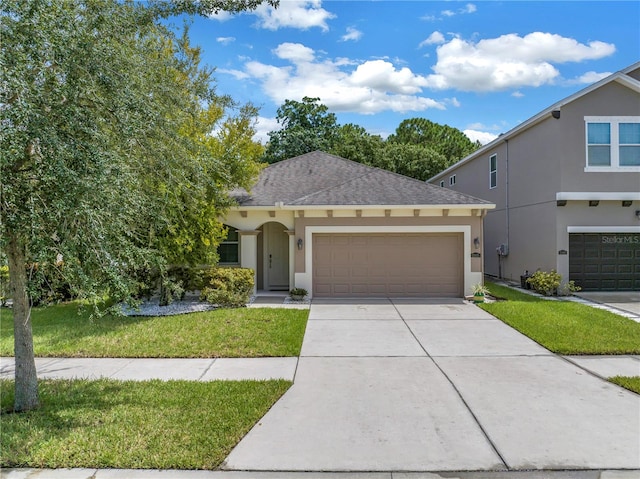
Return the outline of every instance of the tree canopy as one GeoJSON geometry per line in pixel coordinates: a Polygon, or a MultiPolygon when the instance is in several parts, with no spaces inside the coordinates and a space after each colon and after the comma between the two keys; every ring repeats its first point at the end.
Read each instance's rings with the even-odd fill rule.
{"type": "Polygon", "coordinates": [[[269,140],[264,155],[264,160],[269,163],[273,163],[316,150],[329,151],[336,142],[338,131],[338,126],[335,114],[329,112],[327,107],[319,102],[319,98],[304,97],[301,102],[293,100],[287,100],[278,108],[276,118],[283,128],[269,133],[269,140]]]}
{"type": "Polygon", "coordinates": [[[41,1],[3,0],[0,21],[2,82],[0,86],[0,145],[0,248],[7,256],[14,311],[16,374],[15,411],[28,410],[38,406],[37,385],[29,311],[36,275],[48,270],[62,276],[76,297],[99,301],[107,294],[114,300],[129,299],[136,286],[135,272],[142,268],[161,268],[169,261],[196,261],[210,256],[223,231],[216,218],[229,204],[227,192],[235,186],[248,186],[257,173],[262,147],[252,141],[256,108],[237,105],[228,97],[217,95],[211,84],[211,70],[201,67],[199,51],[189,45],[187,33],[180,38],[158,20],[178,13],[205,14],[220,10],[239,11],[262,3],[254,0],[225,0],[125,2],[114,0],[41,1]]]}
{"type": "Polygon", "coordinates": [[[447,125],[440,125],[424,118],[405,119],[385,141],[380,136],[368,133],[363,127],[351,123],[343,125],[338,124],[336,116],[317,98],[304,97],[302,102],[287,99],[277,112],[277,121],[282,125],[281,129],[269,133],[269,138],[263,159],[268,162],[272,163],[317,150],[323,151],[355,161],[422,180],[428,179],[479,148],[481,144],[472,142],[463,132],[447,125]]]}

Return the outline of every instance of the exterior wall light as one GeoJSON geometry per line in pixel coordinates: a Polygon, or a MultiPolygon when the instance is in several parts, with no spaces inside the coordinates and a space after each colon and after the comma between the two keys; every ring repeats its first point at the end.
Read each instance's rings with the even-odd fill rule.
{"type": "Polygon", "coordinates": [[[630,200],[623,200],[622,202],[622,206],[625,207],[630,207],[632,203],[632,201],[630,200]]]}
{"type": "Polygon", "coordinates": [[[589,206],[592,207],[597,207],[599,204],[599,200],[590,200],[589,202],[589,206]]]}
{"type": "Polygon", "coordinates": [[[297,246],[298,250],[302,250],[303,246],[303,242],[302,238],[298,238],[297,242],[297,246]]]}
{"type": "Polygon", "coordinates": [[[640,220],[640,210],[636,210],[635,212],[635,216],[640,220]]]}
{"type": "Polygon", "coordinates": [[[559,119],[561,115],[561,114],[560,110],[557,109],[552,111],[552,117],[555,119],[559,119]]]}
{"type": "Polygon", "coordinates": [[[479,237],[475,237],[473,240],[474,248],[477,249],[479,248],[480,242],[479,237]]]}

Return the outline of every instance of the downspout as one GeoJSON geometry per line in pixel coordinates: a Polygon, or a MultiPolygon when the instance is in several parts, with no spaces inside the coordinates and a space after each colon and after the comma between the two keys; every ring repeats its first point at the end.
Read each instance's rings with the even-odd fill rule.
{"type": "Polygon", "coordinates": [[[509,146],[508,139],[505,139],[506,148],[505,169],[506,179],[506,203],[505,207],[506,215],[506,243],[509,252],[510,250],[510,213],[509,190],[509,146]]]}

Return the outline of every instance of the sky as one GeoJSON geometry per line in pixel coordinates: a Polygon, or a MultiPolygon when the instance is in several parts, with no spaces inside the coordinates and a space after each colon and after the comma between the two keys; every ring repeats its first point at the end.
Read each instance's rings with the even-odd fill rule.
{"type": "Polygon", "coordinates": [[[191,42],[200,46],[204,63],[214,68],[218,94],[227,94],[240,103],[251,103],[260,108],[256,139],[266,143],[268,132],[277,129],[276,112],[286,99],[300,101],[305,97],[316,97],[336,115],[339,124],[353,123],[385,138],[405,119],[419,117],[460,129],[483,145],[558,101],[607,76],[640,61],[640,1],[471,1],[357,1],[281,0],[278,9],[263,4],[255,11],[232,15],[226,13],[194,20],[190,27],[191,42]]]}

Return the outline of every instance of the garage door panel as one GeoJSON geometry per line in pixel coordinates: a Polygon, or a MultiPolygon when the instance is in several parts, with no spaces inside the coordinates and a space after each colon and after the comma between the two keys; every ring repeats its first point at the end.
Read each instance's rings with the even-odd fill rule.
{"type": "Polygon", "coordinates": [[[314,294],[320,296],[463,296],[463,281],[462,234],[453,233],[449,234],[313,234],[313,286],[314,294]]]}
{"type": "Polygon", "coordinates": [[[640,235],[634,234],[610,233],[570,233],[569,238],[569,279],[574,280],[584,291],[627,291],[640,289],[640,235]]]}

